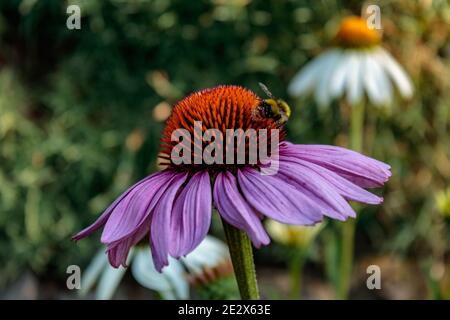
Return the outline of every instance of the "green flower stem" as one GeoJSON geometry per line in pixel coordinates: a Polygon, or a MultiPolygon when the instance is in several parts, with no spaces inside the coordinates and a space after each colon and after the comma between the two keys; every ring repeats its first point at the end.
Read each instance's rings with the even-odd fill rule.
{"type": "Polygon", "coordinates": [[[292,299],[301,299],[301,291],[303,267],[305,262],[305,250],[301,249],[296,249],[293,256],[291,257],[290,264],[290,276],[291,284],[289,298],[292,299]]]}
{"type": "MultiPolygon", "coordinates": [[[[349,294],[352,270],[353,266],[354,246],[354,240],[356,223],[356,219],[350,219],[342,224],[342,245],[340,265],[340,273],[339,286],[337,292],[337,299],[347,299],[349,294]]],[[[361,152],[363,147],[363,138],[364,114],[365,110],[363,101],[357,105],[351,106],[350,135],[350,148],[357,152],[361,152]]]]}
{"type": "Polygon", "coordinates": [[[240,293],[242,300],[259,300],[259,294],[256,277],[255,267],[253,259],[252,246],[247,234],[231,225],[222,219],[222,221],[231,257],[234,270],[240,293]]]}
{"type": "Polygon", "coordinates": [[[362,102],[352,107],[351,106],[350,134],[350,148],[358,152],[362,152],[363,146],[364,125],[364,121],[365,109],[364,102],[362,102]]]}
{"type": "Polygon", "coordinates": [[[354,247],[355,221],[354,219],[349,220],[342,225],[342,244],[340,266],[340,274],[339,285],[337,293],[337,298],[343,300],[348,298],[350,287],[350,283],[353,264],[354,247]]]}
{"type": "MultiPolygon", "coordinates": [[[[447,276],[447,282],[446,286],[445,299],[450,300],[450,276],[447,276]]],[[[447,275],[450,275],[450,262],[448,265],[448,271],[447,275]]]]}

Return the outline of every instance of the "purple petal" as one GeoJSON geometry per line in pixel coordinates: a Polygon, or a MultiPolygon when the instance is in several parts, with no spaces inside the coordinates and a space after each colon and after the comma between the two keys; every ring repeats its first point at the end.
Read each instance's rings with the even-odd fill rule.
{"type": "Polygon", "coordinates": [[[334,172],[361,187],[367,188],[374,187],[380,187],[391,177],[390,166],[382,162],[365,156],[354,151],[339,147],[323,145],[297,145],[284,142],[280,148],[280,155],[295,157],[320,165],[334,172]]]}
{"type": "Polygon", "coordinates": [[[276,176],[262,175],[254,169],[238,170],[238,178],[242,193],[251,206],[263,214],[273,219],[283,223],[305,225],[311,225],[321,221],[323,217],[321,213],[324,209],[318,204],[313,202],[305,195],[297,190],[292,186],[276,176]]]}
{"type": "Polygon", "coordinates": [[[300,166],[299,170],[303,170],[305,171],[309,170],[320,176],[327,181],[330,185],[334,187],[338,193],[346,199],[369,204],[379,204],[383,202],[383,198],[375,195],[362,188],[340,176],[334,172],[326,168],[311,162],[306,161],[298,158],[287,156],[280,156],[280,162],[290,163],[294,163],[300,166]]]}
{"type": "Polygon", "coordinates": [[[131,248],[135,245],[149,232],[150,224],[150,219],[147,219],[144,223],[129,236],[121,240],[108,244],[107,249],[108,258],[110,263],[113,267],[118,268],[121,264],[123,267],[127,267],[126,262],[128,254],[131,248]]]}
{"type": "Polygon", "coordinates": [[[101,242],[106,243],[112,243],[128,236],[132,233],[145,221],[152,211],[163,193],[176,177],[174,172],[165,170],[154,174],[143,183],[137,186],[123,198],[121,202],[115,207],[105,225],[101,238],[101,242]]]}
{"type": "Polygon", "coordinates": [[[175,198],[181,186],[186,181],[187,174],[176,174],[176,179],[172,180],[170,184],[160,198],[154,210],[150,228],[151,250],[156,269],[160,272],[164,266],[168,265],[168,258],[170,238],[170,226],[172,210],[175,198]]]}
{"type": "Polygon", "coordinates": [[[320,214],[339,220],[346,220],[348,216],[353,217],[357,215],[344,198],[324,179],[319,175],[305,167],[288,162],[283,162],[279,169],[279,173],[287,178],[289,182],[295,186],[299,191],[307,196],[316,203],[324,210],[320,214]]]}
{"type": "Polygon", "coordinates": [[[255,247],[259,247],[262,245],[267,245],[270,241],[269,237],[264,229],[260,220],[257,215],[247,203],[238,190],[236,178],[235,176],[228,172],[221,172],[216,177],[214,185],[214,201],[222,218],[227,222],[237,228],[245,231],[249,236],[255,247]]]}
{"type": "Polygon", "coordinates": [[[136,188],[150,180],[154,175],[150,175],[136,183],[119,196],[104,212],[93,224],[79,232],[79,233],[72,237],[72,241],[73,240],[77,241],[88,236],[94,232],[107,222],[108,218],[120,202],[132,192],[136,188]]]}
{"type": "Polygon", "coordinates": [[[212,204],[211,187],[210,177],[207,171],[196,173],[189,181],[178,196],[175,202],[171,219],[170,227],[171,231],[170,233],[169,254],[174,257],[178,258],[189,253],[200,244],[205,237],[209,229],[211,221],[212,204]]]}

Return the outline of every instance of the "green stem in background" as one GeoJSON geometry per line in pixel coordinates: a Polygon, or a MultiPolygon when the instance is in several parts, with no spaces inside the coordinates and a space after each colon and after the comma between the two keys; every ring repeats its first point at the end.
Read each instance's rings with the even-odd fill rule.
{"type": "Polygon", "coordinates": [[[291,299],[301,299],[301,289],[303,268],[305,261],[306,253],[305,255],[305,250],[301,249],[296,249],[296,250],[291,258],[289,268],[290,266],[290,275],[291,285],[289,297],[291,299]]]}
{"type": "Polygon", "coordinates": [[[259,299],[259,293],[256,279],[256,275],[251,243],[246,233],[229,224],[222,219],[223,226],[229,249],[234,270],[240,293],[242,300],[255,300],[259,299]]]}
{"type": "Polygon", "coordinates": [[[449,300],[450,300],[450,263],[448,263],[447,268],[447,280],[445,284],[444,285],[444,299],[449,300]]]}
{"type": "Polygon", "coordinates": [[[350,148],[358,152],[362,152],[363,146],[364,125],[364,121],[365,109],[364,102],[362,102],[352,107],[351,111],[350,130],[350,148]]]}
{"type": "MultiPolygon", "coordinates": [[[[342,224],[342,244],[340,266],[340,273],[339,286],[337,292],[337,299],[347,299],[349,294],[352,270],[353,265],[354,245],[355,230],[356,224],[356,219],[350,219],[342,224]]],[[[357,152],[361,152],[363,147],[363,140],[364,112],[365,114],[364,101],[351,107],[350,134],[350,148],[357,152]]]]}

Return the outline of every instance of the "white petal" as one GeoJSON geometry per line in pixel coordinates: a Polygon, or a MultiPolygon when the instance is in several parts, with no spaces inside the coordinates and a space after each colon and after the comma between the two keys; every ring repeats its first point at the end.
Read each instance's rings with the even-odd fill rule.
{"type": "Polygon", "coordinates": [[[148,249],[137,249],[138,251],[131,267],[133,276],[139,284],[149,289],[157,291],[164,299],[184,299],[188,298],[189,292],[187,282],[185,278],[184,271],[181,265],[177,260],[170,258],[169,265],[165,267],[161,274],[155,269],[151,254],[148,249]]]}
{"type": "Polygon", "coordinates": [[[391,104],[393,96],[393,92],[391,82],[388,75],[387,76],[386,71],[380,63],[375,57],[373,57],[374,61],[374,62],[377,66],[378,71],[379,69],[378,76],[378,82],[381,92],[380,100],[381,99],[382,100],[382,104],[386,106],[388,106],[391,104]]]}
{"type": "Polygon", "coordinates": [[[352,54],[351,59],[348,66],[347,85],[347,99],[350,105],[355,105],[361,100],[363,91],[363,70],[364,56],[360,53],[356,52],[352,54]]]}
{"type": "Polygon", "coordinates": [[[331,54],[326,59],[322,61],[320,68],[318,71],[318,78],[315,90],[315,99],[319,107],[323,108],[324,107],[328,106],[331,101],[331,94],[330,85],[331,77],[334,72],[335,68],[337,68],[342,59],[342,54],[340,50],[334,49],[336,50],[330,50],[331,54]]]}
{"type": "MultiPolygon", "coordinates": [[[[132,275],[136,279],[138,283],[147,288],[153,290],[160,292],[161,291],[169,291],[172,289],[170,283],[166,278],[163,273],[156,272],[150,251],[142,249],[137,249],[136,255],[131,266],[132,275]]],[[[162,270],[165,270],[171,266],[168,266],[162,270]]]]}
{"type": "Polygon", "coordinates": [[[342,56],[341,60],[339,64],[332,74],[330,84],[330,93],[332,98],[338,98],[344,95],[344,91],[346,80],[350,71],[349,65],[350,65],[352,60],[352,56],[348,50],[342,56]]]}
{"type": "MultiPolygon", "coordinates": [[[[115,292],[117,288],[127,269],[122,267],[115,268],[110,265],[108,263],[99,281],[96,292],[96,299],[102,300],[106,300],[111,299],[115,292]]],[[[127,261],[131,260],[133,256],[134,250],[130,250],[127,261]]]]}
{"type": "Polygon", "coordinates": [[[186,266],[189,271],[193,273],[200,273],[206,267],[213,267],[222,261],[229,258],[229,254],[228,247],[221,241],[211,236],[207,236],[197,248],[192,252],[182,259],[186,266]]]}
{"type": "Polygon", "coordinates": [[[108,265],[108,260],[107,256],[102,248],[95,256],[87,268],[83,273],[81,287],[79,294],[84,297],[91,288],[92,288],[100,274],[108,265]]]}
{"type": "Polygon", "coordinates": [[[364,60],[364,83],[369,100],[374,106],[379,106],[383,104],[383,99],[382,84],[380,84],[380,77],[379,75],[381,71],[379,66],[370,55],[365,55],[364,60]]]}
{"type": "Polygon", "coordinates": [[[169,256],[169,266],[162,270],[164,275],[165,275],[172,285],[173,290],[177,299],[189,299],[189,285],[186,278],[186,273],[181,263],[177,260],[169,256]]]}
{"type": "Polygon", "coordinates": [[[412,97],[413,93],[413,86],[411,80],[402,67],[387,51],[380,47],[378,56],[379,58],[380,64],[388,73],[393,80],[399,90],[400,94],[403,98],[408,98],[412,97]]]}
{"type": "Polygon", "coordinates": [[[288,93],[293,96],[299,96],[308,94],[314,87],[317,81],[319,74],[318,70],[322,66],[323,62],[327,60],[331,54],[332,56],[335,50],[331,50],[323,53],[305,65],[293,78],[290,83],[288,87],[288,93]]]}
{"type": "Polygon", "coordinates": [[[371,72],[377,87],[377,93],[370,97],[373,103],[377,105],[382,105],[386,106],[390,105],[392,98],[392,88],[389,77],[386,74],[386,72],[380,62],[377,58],[378,52],[372,52],[367,54],[367,58],[370,62],[371,72]]]}

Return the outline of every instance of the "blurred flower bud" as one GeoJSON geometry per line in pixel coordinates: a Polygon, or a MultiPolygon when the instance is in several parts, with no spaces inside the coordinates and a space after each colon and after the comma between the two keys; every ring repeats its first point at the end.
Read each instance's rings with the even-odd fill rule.
{"type": "Polygon", "coordinates": [[[450,187],[448,187],[448,188],[437,193],[436,197],[436,204],[439,211],[442,215],[446,217],[450,217],[450,187]]]}
{"type": "Polygon", "coordinates": [[[153,110],[153,116],[154,120],[158,122],[162,122],[166,120],[170,115],[171,111],[171,107],[166,101],[162,101],[155,106],[153,110]]]}
{"type": "Polygon", "coordinates": [[[144,136],[143,132],[139,129],[135,129],[128,135],[126,141],[126,145],[127,149],[133,152],[134,152],[138,151],[141,147],[144,141],[144,136]]]}
{"type": "Polygon", "coordinates": [[[326,224],[324,222],[311,226],[289,225],[283,224],[273,220],[268,220],[266,224],[267,230],[269,234],[273,240],[284,245],[302,248],[307,248],[316,236],[324,226],[326,224]]]}

